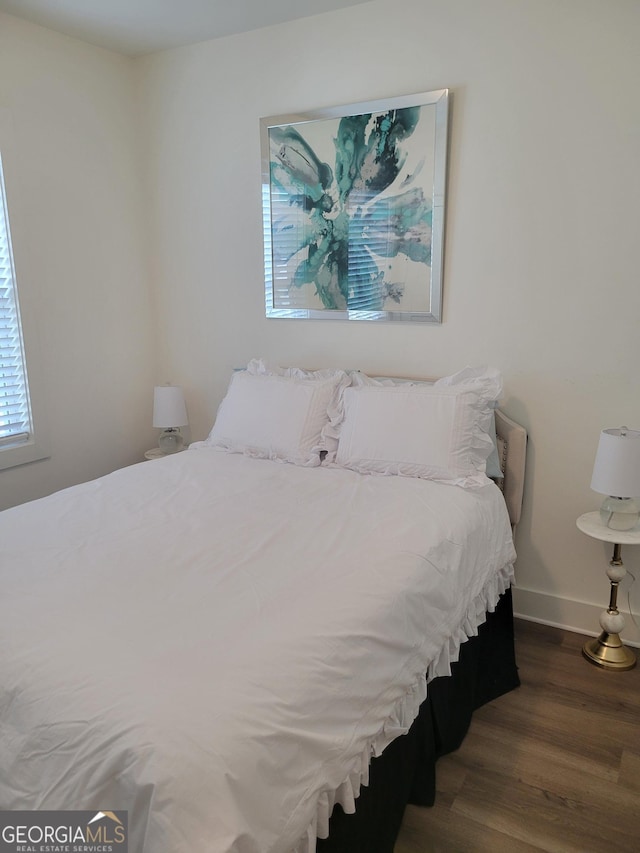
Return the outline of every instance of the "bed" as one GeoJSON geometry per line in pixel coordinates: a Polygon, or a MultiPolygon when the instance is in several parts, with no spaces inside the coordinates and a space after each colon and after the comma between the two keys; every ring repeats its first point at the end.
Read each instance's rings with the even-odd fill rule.
{"type": "Polygon", "coordinates": [[[509,595],[515,557],[512,534],[522,499],[525,431],[493,409],[502,387],[495,371],[467,370],[431,385],[380,380],[341,371],[285,370],[256,362],[233,377],[209,438],[174,456],[136,465],[0,514],[0,810],[110,809],[129,812],[129,849],[138,853],[184,853],[201,848],[216,853],[311,853],[314,849],[370,853],[391,850],[405,801],[430,802],[436,755],[458,745],[474,707],[517,684],[509,595]],[[491,455],[499,462],[498,487],[485,473],[491,455]],[[442,723],[455,717],[451,732],[442,723]]]}

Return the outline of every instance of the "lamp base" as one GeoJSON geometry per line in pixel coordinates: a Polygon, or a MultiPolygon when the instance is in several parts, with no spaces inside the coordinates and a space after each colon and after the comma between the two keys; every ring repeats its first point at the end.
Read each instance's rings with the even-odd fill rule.
{"type": "Polygon", "coordinates": [[[633,530],[637,526],[640,519],[640,504],[635,498],[623,498],[608,496],[603,501],[600,510],[601,520],[604,526],[610,529],[620,531],[626,531],[633,530]]]}
{"type": "Polygon", "coordinates": [[[166,454],[172,454],[183,450],[184,440],[178,428],[166,428],[159,436],[158,442],[160,450],[166,454]]]}
{"type": "Polygon", "coordinates": [[[624,645],[620,639],[619,634],[603,631],[598,638],[586,642],[583,647],[582,654],[589,662],[602,668],[621,671],[632,669],[636,664],[636,657],[633,651],[624,645]]]}

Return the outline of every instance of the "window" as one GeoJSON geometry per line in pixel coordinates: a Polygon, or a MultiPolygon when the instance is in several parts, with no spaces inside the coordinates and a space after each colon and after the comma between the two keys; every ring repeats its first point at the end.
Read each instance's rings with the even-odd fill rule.
{"type": "Polygon", "coordinates": [[[34,432],[34,419],[30,400],[25,353],[10,235],[8,211],[2,167],[0,158],[0,469],[43,458],[47,455],[41,441],[37,441],[34,432]]]}
{"type": "Polygon", "coordinates": [[[0,160],[0,449],[28,441],[32,434],[32,429],[27,380],[11,246],[8,217],[2,170],[2,164],[0,160]]]}

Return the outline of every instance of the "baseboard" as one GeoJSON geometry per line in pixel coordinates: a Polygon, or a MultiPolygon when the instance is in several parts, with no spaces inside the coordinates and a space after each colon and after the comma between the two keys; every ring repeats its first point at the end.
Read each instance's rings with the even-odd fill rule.
{"type": "MultiPolygon", "coordinates": [[[[600,606],[525,589],[515,586],[513,590],[513,599],[514,615],[519,618],[560,628],[595,637],[600,633],[599,616],[609,602],[605,602],[600,606]]],[[[618,602],[618,607],[625,620],[625,628],[621,635],[623,642],[629,646],[640,647],[640,629],[628,612],[626,596],[621,596],[618,602]]],[[[635,616],[636,622],[640,623],[640,618],[635,616]]]]}

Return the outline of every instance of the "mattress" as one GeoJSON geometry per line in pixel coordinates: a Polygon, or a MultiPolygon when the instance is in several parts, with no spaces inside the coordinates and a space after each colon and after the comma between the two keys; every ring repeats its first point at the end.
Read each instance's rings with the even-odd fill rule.
{"type": "Polygon", "coordinates": [[[512,580],[514,554],[510,524],[502,495],[493,483],[471,490],[415,478],[365,475],[339,468],[306,468],[202,448],[143,463],[0,514],[0,809],[73,809],[128,810],[130,849],[142,853],[184,853],[199,849],[217,853],[307,853],[325,833],[335,801],[349,811],[367,775],[371,757],[408,729],[426,693],[428,679],[448,672],[463,640],[472,635],[512,580]]]}

